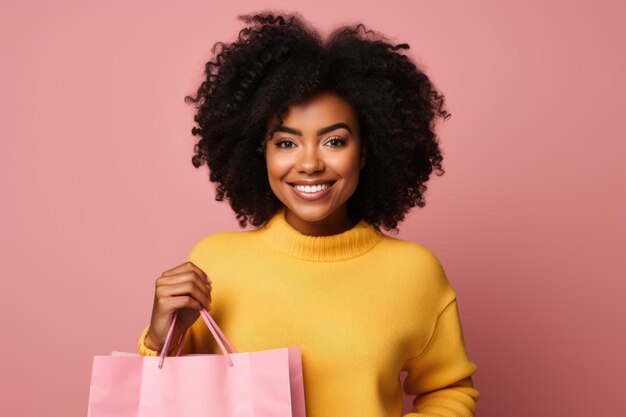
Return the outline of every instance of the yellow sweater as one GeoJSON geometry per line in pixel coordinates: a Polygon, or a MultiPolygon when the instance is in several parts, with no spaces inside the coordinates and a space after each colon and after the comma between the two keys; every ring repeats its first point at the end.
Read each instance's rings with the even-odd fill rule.
{"type": "MultiPolygon", "coordinates": [[[[409,395],[417,395],[413,411],[403,417],[471,417],[475,414],[480,393],[474,388],[471,377],[478,367],[467,356],[455,293],[435,255],[424,246],[385,235],[364,220],[344,233],[328,236],[306,236],[286,222],[282,207],[266,225],[258,229],[216,233],[202,238],[191,250],[188,259],[202,269],[212,280],[211,314],[237,351],[242,352],[296,346],[301,347],[307,417],[390,417],[402,415],[402,398],[399,372],[408,371],[403,390],[409,395]]],[[[205,353],[222,354],[203,321],[199,319],[187,332],[181,353],[205,353]]],[[[142,343],[150,327],[145,327],[139,342],[139,354],[158,355],[142,343]]]]}

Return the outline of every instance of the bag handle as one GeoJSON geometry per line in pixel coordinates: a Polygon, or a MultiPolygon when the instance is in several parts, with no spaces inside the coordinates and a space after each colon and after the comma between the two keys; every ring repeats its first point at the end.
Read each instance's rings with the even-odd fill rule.
{"type": "MultiPolygon", "coordinates": [[[[237,353],[237,352],[225,336],[217,324],[205,308],[200,309],[200,316],[206,324],[214,338],[217,342],[220,349],[227,358],[229,366],[233,366],[233,363],[229,353],[225,349],[223,342],[228,346],[229,350],[233,353],[237,353]]],[[[171,324],[167,334],[165,342],[160,355],[159,368],[162,368],[163,363],[171,341],[175,324],[177,318],[178,310],[176,310],[171,324]]],[[[181,340],[175,356],[179,356],[183,343],[183,341],[188,329],[186,329],[181,337],[181,340]]]]}

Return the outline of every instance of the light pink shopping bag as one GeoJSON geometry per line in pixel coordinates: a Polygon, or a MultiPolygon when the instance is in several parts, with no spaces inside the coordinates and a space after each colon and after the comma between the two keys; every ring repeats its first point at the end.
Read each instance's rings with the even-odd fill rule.
{"type": "Polygon", "coordinates": [[[305,417],[305,402],[300,348],[292,347],[250,352],[236,352],[208,312],[202,309],[201,316],[217,342],[223,354],[195,354],[165,357],[172,337],[176,316],[171,325],[160,357],[148,356],[118,356],[96,355],[93,360],[91,382],[88,406],[88,417],[285,417],[305,417]],[[227,345],[231,353],[226,352],[223,342],[227,345]]]}

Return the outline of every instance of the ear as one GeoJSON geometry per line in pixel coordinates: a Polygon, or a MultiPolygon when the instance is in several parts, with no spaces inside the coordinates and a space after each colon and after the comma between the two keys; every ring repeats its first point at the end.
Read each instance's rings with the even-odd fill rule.
{"type": "Polygon", "coordinates": [[[362,143],[361,145],[360,158],[360,169],[363,169],[364,166],[366,161],[367,155],[367,147],[365,143],[362,143]]]}

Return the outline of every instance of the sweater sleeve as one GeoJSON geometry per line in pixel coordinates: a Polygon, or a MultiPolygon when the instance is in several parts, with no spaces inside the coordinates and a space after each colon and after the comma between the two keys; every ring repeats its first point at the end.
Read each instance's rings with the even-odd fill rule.
{"type": "Polygon", "coordinates": [[[149,326],[146,326],[146,327],[141,334],[138,344],[138,351],[140,355],[145,356],[158,356],[158,352],[154,350],[150,349],[144,344],[145,340],[146,337],[149,330],[149,326]]]}
{"type": "Polygon", "coordinates": [[[409,372],[404,382],[404,392],[409,395],[416,395],[413,405],[414,410],[402,417],[474,417],[477,409],[477,404],[480,394],[474,387],[471,375],[477,370],[477,365],[469,360],[464,343],[462,326],[459,315],[457,301],[455,296],[444,308],[438,316],[433,332],[428,343],[423,351],[417,356],[406,361],[403,370],[409,372]]]}

